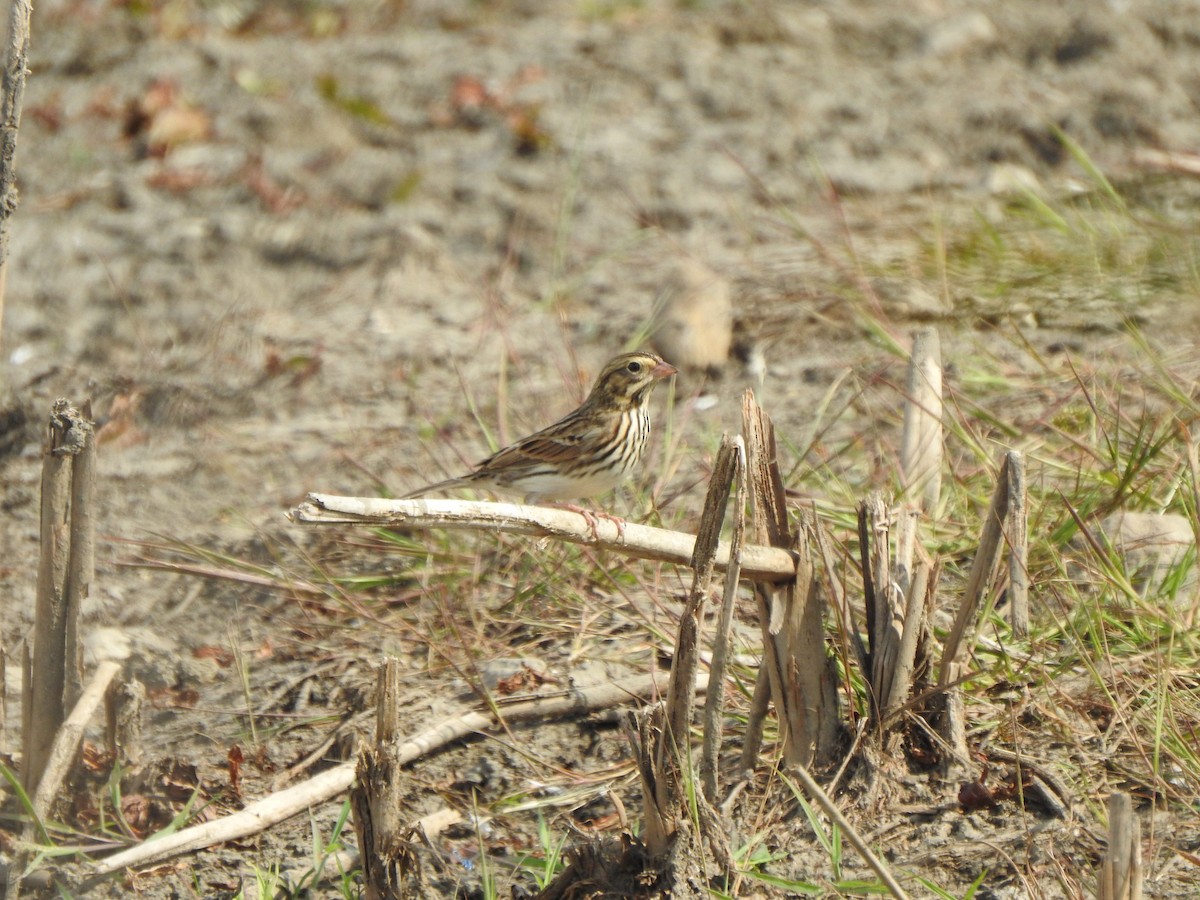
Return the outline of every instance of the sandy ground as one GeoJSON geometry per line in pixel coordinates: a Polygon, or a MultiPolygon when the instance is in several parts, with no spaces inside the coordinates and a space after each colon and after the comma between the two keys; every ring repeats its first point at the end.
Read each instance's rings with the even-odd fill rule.
{"type": "MultiPolygon", "coordinates": [[[[1149,302],[1083,284],[993,297],[978,285],[939,285],[919,263],[936,230],[968,220],[1003,191],[1038,185],[1060,192],[1082,176],[1057,134],[1069,134],[1106,173],[1133,173],[1135,150],[1200,148],[1200,17],[1193,2],[971,4],[920,0],[898,3],[427,2],[329,5],[165,2],[146,5],[51,1],[37,6],[19,166],[22,200],[13,238],[2,346],[4,379],[31,422],[4,437],[0,640],[11,655],[30,629],[36,555],[40,426],[55,396],[91,402],[102,421],[98,581],[87,617],[153,692],[196,692],[198,703],[160,703],[146,725],[152,769],[195,763],[213,779],[231,743],[249,743],[237,669],[196,655],[204,647],[236,648],[250,659],[256,693],[286,709],[315,662],[342,661],[314,703],[333,716],[356,706],[369,662],[400,639],[378,628],[296,631],[306,614],[279,592],[122,565],[147,552],[122,541],[179,541],[273,568],[286,555],[327,546],[282,518],[308,492],[395,494],[458,469],[488,449],[478,420],[503,440],[569,409],[604,360],[645,333],[659,303],[698,261],[728,288],[742,361],[730,361],[715,391],[716,407],[679,417],[685,465],[659,493],[684,520],[702,502],[694,482],[722,427],[736,423],[739,390],[753,384],[786,433],[796,433],[846,366],[889,366],[859,316],[862,272],[877,278],[877,312],[894,335],[936,321],[952,355],[973,353],[997,321],[1033,322],[1036,346],[1098,356],[1121,346],[1119,325],[1132,317],[1170,350],[1194,346],[1194,320],[1163,311],[1195,299],[1162,291],[1149,302]]],[[[305,824],[245,852],[256,859],[305,858],[305,824]]],[[[200,882],[227,885],[248,871],[240,849],[212,853],[200,882]]],[[[555,737],[582,766],[620,753],[574,733],[555,737]]],[[[187,868],[141,884],[147,896],[177,896],[192,876],[187,868]]],[[[278,769],[318,743],[311,735],[271,745],[278,769]]],[[[0,749],[18,746],[11,722],[0,749]]]]}

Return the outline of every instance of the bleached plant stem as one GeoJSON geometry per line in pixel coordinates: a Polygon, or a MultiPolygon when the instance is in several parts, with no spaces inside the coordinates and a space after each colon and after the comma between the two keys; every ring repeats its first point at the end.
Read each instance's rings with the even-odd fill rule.
{"type": "MultiPolygon", "coordinates": [[[[309,493],[306,502],[292,511],[291,519],[302,524],[342,524],[390,527],[466,529],[552,537],[569,542],[588,544],[641,558],[690,565],[695,543],[695,535],[631,523],[620,526],[608,519],[597,519],[594,530],[584,515],[571,510],[506,503],[453,500],[388,500],[309,493]]],[[[742,577],[755,581],[778,582],[793,579],[796,572],[795,555],[786,549],[762,546],[745,546],[742,555],[742,577]]],[[[715,558],[716,569],[727,570],[730,558],[729,541],[720,541],[715,558]]]]}

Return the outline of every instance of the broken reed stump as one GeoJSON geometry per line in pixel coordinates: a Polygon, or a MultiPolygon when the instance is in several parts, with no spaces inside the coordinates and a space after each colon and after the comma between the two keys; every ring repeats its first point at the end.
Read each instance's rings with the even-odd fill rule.
{"type": "MultiPolygon", "coordinates": [[[[720,613],[713,643],[710,682],[715,685],[724,685],[731,649],[732,622],[740,581],[748,496],[746,451],[743,438],[739,435],[732,438],[733,476],[737,485],[733,511],[733,524],[730,542],[730,559],[726,573],[720,613]]],[[[702,753],[700,767],[701,780],[705,794],[710,803],[718,804],[719,778],[718,764],[720,746],[723,735],[722,722],[724,691],[720,689],[707,692],[703,720],[702,753]]]]}
{"type": "Polygon", "coordinates": [[[814,573],[812,547],[816,524],[805,515],[798,531],[790,530],[782,476],[779,468],[773,423],[748,389],[743,398],[743,424],[747,447],[747,467],[756,539],[790,551],[796,562],[795,577],[781,582],[756,581],[755,588],[764,645],[764,658],[751,706],[742,756],[743,767],[752,768],[757,760],[768,699],[775,707],[783,740],[784,764],[821,765],[833,759],[841,731],[833,661],[826,656],[823,628],[824,609],[823,596],[814,573]]]}
{"type": "Polygon", "coordinates": [[[950,665],[955,662],[964,644],[968,629],[977,622],[979,610],[994,581],[1004,540],[1019,540],[1022,545],[1018,552],[1023,568],[1027,554],[1024,548],[1025,535],[1023,529],[1019,533],[1006,525],[1012,514],[1011,507],[1015,492],[1011,484],[1018,477],[1023,484],[1023,457],[1018,451],[1008,451],[1002,461],[988,511],[985,515],[978,546],[953,626],[946,640],[938,680],[940,686],[945,687],[953,681],[949,672],[950,665]],[[1014,475],[1014,470],[1019,470],[1021,475],[1014,475]]]}
{"type": "Polygon", "coordinates": [[[936,328],[928,328],[915,333],[909,363],[900,460],[901,478],[907,500],[930,515],[936,510],[940,494],[943,448],[942,410],[943,406],[940,340],[936,328]]]}
{"type": "Polygon", "coordinates": [[[376,726],[373,744],[363,744],[359,752],[355,784],[350,793],[354,825],[358,840],[366,897],[370,900],[389,900],[403,896],[405,880],[420,864],[401,835],[402,816],[401,789],[404,782],[399,746],[400,675],[398,661],[388,656],[378,670],[376,701],[376,726]]]}
{"type": "MultiPolygon", "coordinates": [[[[627,834],[619,844],[608,843],[589,852],[575,852],[569,865],[538,897],[542,900],[588,894],[597,882],[608,886],[604,896],[684,897],[707,897],[704,846],[714,849],[715,862],[726,876],[733,872],[732,852],[706,796],[688,789],[699,781],[716,789],[715,754],[704,757],[712,767],[698,777],[691,750],[691,728],[699,664],[701,623],[714,576],[716,553],[733,480],[739,469],[741,442],[725,434],[719,450],[694,546],[691,589],[680,617],[665,700],[627,714],[624,725],[637,768],[643,801],[641,841],[627,834]],[[629,872],[637,873],[640,879],[619,885],[629,872]]],[[[705,747],[715,743],[708,730],[719,726],[721,682],[710,678],[711,689],[706,706],[718,712],[705,720],[705,747]]],[[[735,548],[727,589],[736,591],[737,569],[735,548]]]]}
{"type": "MultiPolygon", "coordinates": [[[[937,680],[941,692],[937,702],[942,707],[937,717],[937,729],[948,750],[942,766],[947,770],[969,758],[965,735],[965,711],[959,682],[963,675],[963,652],[969,632],[977,628],[984,599],[990,597],[994,600],[998,592],[995,584],[1003,545],[1008,543],[1010,554],[1009,576],[1016,572],[1019,580],[1020,602],[1027,621],[1027,522],[1025,512],[1025,499],[1023,455],[1018,451],[1008,451],[1004,457],[983,523],[978,545],[953,625],[944,643],[937,680]]],[[[1028,631],[1026,622],[1014,622],[1014,631],[1018,626],[1028,631]]]]}
{"type": "Polygon", "coordinates": [[[77,623],[82,600],[88,595],[94,572],[94,528],[92,504],[95,480],[95,446],[92,422],[62,398],[52,405],[47,442],[44,449],[41,491],[41,552],[38,571],[32,655],[27,644],[23,651],[23,785],[29,796],[35,794],[58,730],[81,692],[81,649],[78,638],[77,623]]]}
{"type": "Polygon", "coordinates": [[[918,511],[910,505],[889,509],[877,492],[858,506],[858,523],[868,639],[865,673],[874,723],[873,744],[877,747],[888,745],[899,736],[898,717],[912,695],[914,674],[929,670],[929,617],[937,582],[937,569],[917,540],[918,511]]]}
{"type": "Polygon", "coordinates": [[[1109,815],[1108,846],[1099,875],[1099,881],[1097,893],[1098,900],[1140,900],[1143,895],[1143,878],[1141,854],[1141,835],[1140,824],[1133,812],[1131,797],[1125,793],[1115,793],[1109,799],[1108,809],[1109,815]]]}
{"type": "Polygon", "coordinates": [[[1005,487],[1008,503],[1008,513],[1005,526],[1005,537],[1009,552],[1008,579],[1008,601],[1009,621],[1014,637],[1025,638],[1029,633],[1028,576],[1028,526],[1027,493],[1024,458],[1020,451],[1008,451],[1005,457],[1005,487]]]}

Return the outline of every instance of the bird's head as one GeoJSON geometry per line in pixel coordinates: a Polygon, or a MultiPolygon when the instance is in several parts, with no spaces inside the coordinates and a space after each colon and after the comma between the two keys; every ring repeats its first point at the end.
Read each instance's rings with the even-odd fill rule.
{"type": "Polygon", "coordinates": [[[658,381],[677,373],[677,369],[652,353],[636,352],[620,355],[609,362],[601,372],[587,400],[589,405],[623,409],[643,404],[658,381]]]}

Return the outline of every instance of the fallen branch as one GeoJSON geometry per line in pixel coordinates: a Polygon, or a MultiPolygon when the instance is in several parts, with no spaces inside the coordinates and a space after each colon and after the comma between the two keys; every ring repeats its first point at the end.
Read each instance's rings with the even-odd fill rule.
{"type": "MultiPolygon", "coordinates": [[[[217,843],[245,838],[346,792],[354,781],[356,762],[345,762],[295,786],[264,798],[229,816],[150,840],[98,862],[93,870],[93,876],[80,889],[88,890],[106,876],[130,867],[147,865],[174,856],[202,849],[217,843]]],[[[500,707],[507,721],[580,714],[654,696],[666,689],[668,673],[656,673],[519,702],[500,707]]],[[[406,740],[397,748],[400,764],[407,764],[450,743],[493,728],[497,722],[491,713],[472,710],[450,718],[406,740]]],[[[696,690],[702,693],[708,686],[707,674],[697,675],[696,690]]]]}
{"type": "MultiPolygon", "coordinates": [[[[344,524],[389,527],[470,529],[552,537],[569,542],[598,546],[641,558],[691,565],[695,535],[631,523],[620,526],[608,519],[597,519],[594,529],[585,516],[571,510],[504,503],[452,500],[388,500],[309,493],[305,502],[290,513],[291,520],[304,524],[344,524]]],[[[764,582],[779,582],[796,578],[796,555],[784,549],[764,546],[745,546],[742,551],[742,578],[764,582]]],[[[730,557],[729,542],[721,541],[715,559],[716,569],[727,570],[730,557]]]]}

